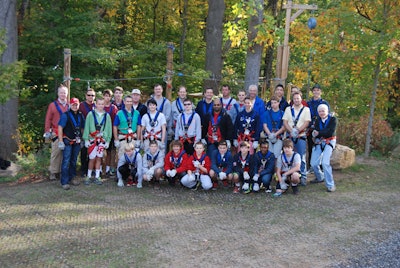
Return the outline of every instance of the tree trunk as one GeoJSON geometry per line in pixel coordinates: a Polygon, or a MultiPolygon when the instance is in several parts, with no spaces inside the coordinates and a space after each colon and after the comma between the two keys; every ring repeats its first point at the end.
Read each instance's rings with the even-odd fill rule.
{"type": "MultiPolygon", "coordinates": [[[[14,159],[13,153],[17,153],[18,145],[17,133],[18,123],[18,98],[12,98],[4,104],[0,104],[0,157],[6,159],[14,159]]],[[[1,64],[8,64],[17,61],[18,56],[17,45],[18,47],[17,36],[17,23],[16,8],[17,0],[2,0],[2,4],[0,6],[0,28],[6,29],[6,35],[5,40],[6,44],[6,48],[4,52],[1,56],[1,64]]]]}
{"type": "Polygon", "coordinates": [[[180,14],[182,23],[182,32],[180,40],[180,47],[179,51],[180,59],[179,57],[180,64],[183,64],[184,62],[184,46],[186,39],[187,30],[188,24],[187,12],[188,8],[188,0],[184,0],[183,5],[183,9],[180,14]]]}
{"type": "Polygon", "coordinates": [[[223,27],[223,22],[225,9],[225,5],[224,0],[208,0],[208,11],[206,33],[206,64],[205,69],[211,73],[211,78],[204,81],[204,87],[214,89],[214,93],[218,93],[219,85],[221,78],[222,68],[223,64],[222,53],[223,27]]]}
{"type": "Polygon", "coordinates": [[[245,78],[245,82],[244,87],[247,91],[249,85],[258,85],[259,81],[261,61],[262,55],[262,46],[259,44],[253,42],[257,35],[258,31],[256,27],[262,23],[263,17],[263,8],[264,0],[257,0],[256,3],[257,11],[257,15],[250,18],[249,25],[249,31],[248,36],[249,46],[247,50],[246,63],[245,78]]]}

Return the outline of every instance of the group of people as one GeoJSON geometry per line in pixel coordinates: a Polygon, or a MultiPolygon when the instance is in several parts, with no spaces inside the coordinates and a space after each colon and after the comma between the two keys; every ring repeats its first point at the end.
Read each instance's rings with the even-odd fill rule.
{"type": "Polygon", "coordinates": [[[307,164],[308,162],[316,177],[311,183],[325,182],[328,193],[336,190],[330,164],[330,158],[336,142],[336,119],[330,112],[329,104],[321,98],[321,87],[317,84],[312,88],[313,96],[307,103],[303,100],[299,88],[292,87],[290,104],[284,97],[284,86],[279,84],[275,87],[274,94],[266,104],[258,95],[258,87],[254,85],[249,86],[248,90],[239,90],[236,100],[231,94],[229,85],[222,85],[221,96],[215,96],[213,88],[206,88],[203,93],[203,98],[195,106],[191,99],[187,98],[187,89],[183,86],[178,87],[177,98],[171,103],[163,94],[163,86],[156,84],[153,93],[144,105],[141,101],[141,90],[135,89],[123,97],[123,88],[117,86],[113,91],[106,89],[98,97],[93,89],[87,89],[86,100],[82,102],[73,97],[68,104],[68,89],[62,85],[58,88],[58,99],[50,104],[47,111],[45,125],[45,137],[51,140],[52,148],[50,163],[50,179],[55,179],[59,173],[62,187],[66,190],[70,189],[70,185],[78,185],[76,168],[78,155],[81,155],[81,170],[84,177],[84,184],[102,184],[102,171],[111,176],[116,173],[118,187],[135,186],[142,189],[143,181],[147,181],[155,188],[160,188],[160,180],[167,180],[172,187],[177,184],[196,190],[200,187],[206,190],[222,187],[233,187],[233,193],[258,192],[263,189],[267,192],[271,192],[274,179],[276,180],[276,191],[273,195],[278,198],[291,187],[294,195],[299,193],[298,185],[307,185],[307,164]],[[309,157],[307,161],[307,147],[309,157]]]}

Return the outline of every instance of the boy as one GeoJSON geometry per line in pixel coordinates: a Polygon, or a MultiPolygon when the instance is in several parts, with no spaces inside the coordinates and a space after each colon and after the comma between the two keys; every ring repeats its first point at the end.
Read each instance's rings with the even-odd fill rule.
{"type": "Polygon", "coordinates": [[[213,152],[211,159],[211,163],[212,163],[210,172],[210,176],[213,182],[213,190],[218,186],[218,180],[222,181],[224,187],[228,187],[229,184],[232,180],[232,169],[233,159],[231,154],[228,150],[227,143],[225,140],[221,140],[218,146],[218,150],[213,152]]]}
{"type": "MultiPolygon", "coordinates": [[[[273,153],[269,151],[269,145],[267,141],[263,141],[260,145],[260,149],[261,150],[256,153],[257,161],[257,168],[259,179],[258,183],[260,181],[262,182],[266,192],[270,192],[270,185],[272,177],[275,171],[275,157],[273,153]]],[[[256,187],[256,183],[255,182],[253,190],[256,191],[258,185],[256,187]]]]}
{"type": "Polygon", "coordinates": [[[257,162],[255,157],[249,153],[250,149],[250,144],[245,141],[240,143],[240,150],[233,158],[233,181],[235,185],[233,192],[235,194],[240,192],[240,186],[242,182],[242,189],[245,194],[250,193],[252,189],[254,181],[252,180],[258,181],[258,176],[255,176],[257,172],[257,162]]]}
{"type": "Polygon", "coordinates": [[[275,157],[277,157],[281,154],[282,146],[282,137],[285,131],[282,119],[284,112],[279,109],[279,101],[278,97],[274,95],[271,98],[270,102],[271,108],[266,110],[264,114],[263,127],[264,132],[268,138],[269,146],[270,151],[274,153],[275,157]]]}
{"type": "MultiPolygon", "coordinates": [[[[113,135],[109,146],[110,147],[106,150],[105,163],[106,167],[105,172],[107,176],[114,176],[115,174],[116,162],[116,148],[114,144],[114,139],[113,135]]],[[[111,102],[112,97],[113,93],[110,89],[107,89],[103,91],[104,104],[104,110],[110,115],[112,123],[113,125],[117,112],[118,112],[118,108],[113,104],[111,102]]]]}
{"type": "Polygon", "coordinates": [[[186,173],[187,168],[186,164],[188,163],[188,156],[183,149],[180,141],[172,141],[171,146],[172,150],[166,155],[164,162],[164,166],[165,174],[170,185],[171,186],[175,186],[176,181],[179,181],[186,173]]]}
{"type": "Polygon", "coordinates": [[[278,183],[276,189],[276,193],[272,196],[276,197],[280,197],[287,189],[289,185],[288,184],[292,185],[293,194],[298,195],[298,183],[300,183],[300,177],[301,177],[300,173],[301,158],[299,153],[294,152],[294,145],[292,140],[286,139],[283,143],[283,152],[277,160],[276,169],[276,174],[278,179],[278,183]]]}
{"type": "Polygon", "coordinates": [[[154,99],[150,99],[147,103],[148,111],[143,117],[141,123],[143,131],[143,135],[142,135],[144,150],[146,151],[149,147],[149,142],[153,140],[157,142],[161,151],[165,152],[165,146],[167,138],[166,135],[166,119],[163,113],[157,110],[157,103],[154,99]]]}
{"type": "Polygon", "coordinates": [[[137,188],[142,188],[142,158],[139,152],[135,151],[135,146],[131,143],[127,143],[124,148],[125,152],[122,157],[119,158],[117,171],[118,183],[119,188],[124,186],[124,181],[127,181],[126,186],[129,187],[137,184],[137,188]]]}
{"type": "Polygon", "coordinates": [[[159,189],[159,181],[163,174],[164,160],[164,154],[161,150],[160,152],[157,141],[153,140],[149,142],[149,146],[148,150],[144,153],[143,158],[143,180],[148,181],[153,183],[155,189],[159,189]]]}
{"type": "Polygon", "coordinates": [[[87,176],[84,181],[84,185],[89,185],[91,178],[93,169],[95,169],[95,184],[100,185],[103,183],[100,177],[100,168],[105,149],[107,149],[111,140],[112,132],[112,124],[110,115],[104,111],[104,98],[97,98],[95,110],[88,113],[85,124],[83,138],[85,142],[85,147],[88,148],[88,153],[89,159],[87,176]]]}
{"type": "Polygon", "coordinates": [[[181,184],[186,187],[195,190],[201,185],[204,190],[208,190],[212,188],[212,183],[210,178],[209,173],[211,167],[211,163],[210,158],[206,155],[205,151],[205,147],[203,143],[197,142],[195,145],[195,151],[193,155],[188,158],[187,167],[187,174],[181,178],[181,184]]]}

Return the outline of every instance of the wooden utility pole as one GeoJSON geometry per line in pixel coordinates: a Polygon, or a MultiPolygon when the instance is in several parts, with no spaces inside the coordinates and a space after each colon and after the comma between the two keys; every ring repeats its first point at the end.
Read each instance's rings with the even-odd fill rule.
{"type": "Polygon", "coordinates": [[[293,0],[288,0],[287,4],[282,8],[286,9],[285,33],[284,38],[284,42],[283,46],[278,46],[277,61],[277,68],[276,73],[278,77],[277,82],[285,85],[288,73],[289,53],[290,55],[289,48],[289,40],[290,24],[301,14],[306,10],[316,10],[318,9],[317,5],[293,4],[293,0]],[[297,10],[295,14],[291,15],[292,8],[297,10]]]}
{"type": "Polygon", "coordinates": [[[64,79],[63,77],[64,84],[68,89],[68,102],[69,102],[71,94],[70,90],[71,78],[71,49],[67,48],[65,48],[64,51],[64,79]]]}
{"type": "Polygon", "coordinates": [[[172,99],[172,86],[173,66],[173,53],[175,48],[173,43],[171,42],[170,41],[167,45],[167,57],[166,84],[166,98],[170,100],[172,99]]]}

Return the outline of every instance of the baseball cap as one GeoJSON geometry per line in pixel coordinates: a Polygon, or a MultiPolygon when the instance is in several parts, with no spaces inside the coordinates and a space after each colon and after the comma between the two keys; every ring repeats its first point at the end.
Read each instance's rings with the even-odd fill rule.
{"type": "Polygon", "coordinates": [[[132,94],[139,94],[140,96],[141,92],[139,89],[133,89],[131,93],[132,94]]]}
{"type": "Polygon", "coordinates": [[[79,104],[80,102],[78,98],[71,98],[70,103],[70,105],[75,104],[79,104]]]}
{"type": "Polygon", "coordinates": [[[317,88],[317,89],[321,89],[320,85],[318,83],[316,84],[312,87],[312,89],[317,88]]]}

